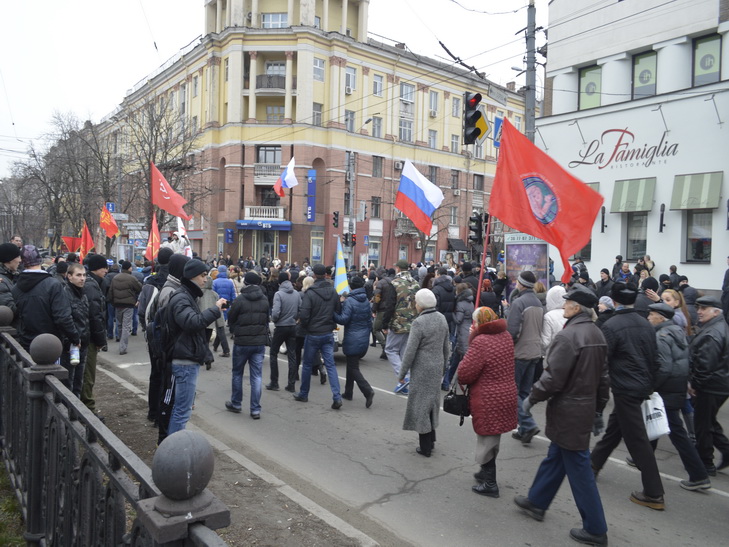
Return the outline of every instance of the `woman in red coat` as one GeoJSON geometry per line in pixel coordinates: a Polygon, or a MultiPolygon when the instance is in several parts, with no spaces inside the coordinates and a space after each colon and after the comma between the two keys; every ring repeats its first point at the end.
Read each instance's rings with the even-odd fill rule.
{"type": "Polygon", "coordinates": [[[478,482],[471,489],[478,494],[496,498],[500,496],[496,478],[496,457],[499,451],[501,434],[513,430],[517,425],[517,392],[514,380],[514,348],[512,339],[506,328],[506,321],[502,319],[489,307],[479,307],[473,313],[474,323],[471,330],[468,349],[457,369],[458,382],[469,386],[469,396],[473,427],[477,437],[475,460],[482,467],[474,476],[478,482]]]}

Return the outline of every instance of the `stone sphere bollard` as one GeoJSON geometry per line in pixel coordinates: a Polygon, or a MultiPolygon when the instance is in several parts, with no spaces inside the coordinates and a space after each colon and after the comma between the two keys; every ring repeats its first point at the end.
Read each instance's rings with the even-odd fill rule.
{"type": "Polygon", "coordinates": [[[56,363],[62,352],[62,344],[58,337],[52,334],[45,333],[39,335],[31,342],[29,352],[35,363],[39,365],[51,365],[56,363]]]}
{"type": "Polygon", "coordinates": [[[212,476],[214,468],[214,453],[210,444],[201,434],[186,430],[181,430],[167,437],[159,446],[154,456],[152,464],[152,478],[162,494],[171,500],[179,501],[188,500],[201,493],[207,486],[212,476]]]}
{"type": "Polygon", "coordinates": [[[0,327],[4,327],[8,326],[12,323],[14,316],[13,312],[9,307],[5,306],[0,306],[0,327]]]}

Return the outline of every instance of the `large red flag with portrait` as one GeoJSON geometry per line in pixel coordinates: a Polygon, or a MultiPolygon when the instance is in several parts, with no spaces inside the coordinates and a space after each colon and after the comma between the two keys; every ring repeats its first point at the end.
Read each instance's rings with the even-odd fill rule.
{"type": "Polygon", "coordinates": [[[503,123],[500,153],[489,203],[489,213],[516,230],[542,239],[559,249],[564,267],[562,282],[568,283],[572,274],[569,258],[584,247],[589,242],[594,221],[603,203],[603,197],[564,169],[517,130],[505,119],[503,123]]]}
{"type": "Polygon", "coordinates": [[[162,174],[152,161],[150,163],[151,189],[151,203],[155,205],[174,216],[188,220],[193,217],[187,214],[182,207],[188,202],[181,195],[175,192],[162,174]]]}

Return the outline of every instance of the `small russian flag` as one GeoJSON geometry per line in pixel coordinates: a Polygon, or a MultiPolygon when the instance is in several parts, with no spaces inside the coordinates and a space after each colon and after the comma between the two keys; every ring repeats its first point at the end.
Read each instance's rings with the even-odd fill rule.
{"type": "Polygon", "coordinates": [[[295,170],[295,161],[293,156],[288,165],[274,185],[274,191],[281,197],[285,197],[284,188],[292,188],[298,184],[298,181],[295,175],[294,168],[295,170]]]}
{"type": "Polygon", "coordinates": [[[443,191],[416,170],[409,160],[405,163],[402,173],[395,203],[396,208],[406,215],[421,232],[429,236],[432,228],[432,214],[441,204],[444,199],[443,191]]]}

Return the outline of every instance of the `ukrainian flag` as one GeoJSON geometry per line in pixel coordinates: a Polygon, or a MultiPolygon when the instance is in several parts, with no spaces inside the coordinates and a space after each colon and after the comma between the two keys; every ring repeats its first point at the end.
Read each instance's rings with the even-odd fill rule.
{"type": "Polygon", "coordinates": [[[337,251],[335,269],[335,278],[334,282],[335,288],[338,294],[342,294],[349,291],[349,286],[347,276],[345,262],[344,264],[343,252],[339,236],[337,239],[337,251]]]}

